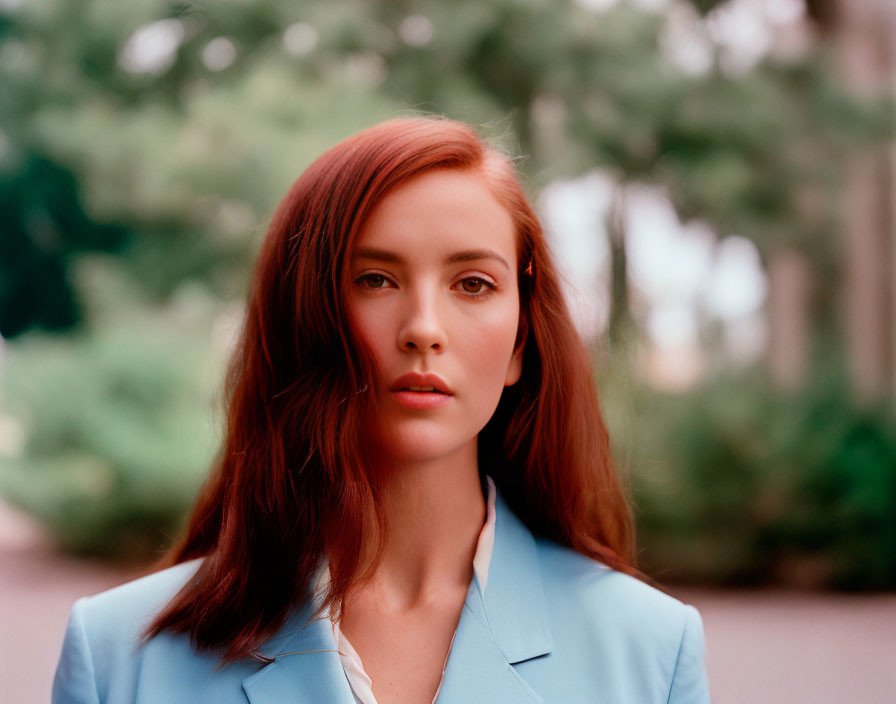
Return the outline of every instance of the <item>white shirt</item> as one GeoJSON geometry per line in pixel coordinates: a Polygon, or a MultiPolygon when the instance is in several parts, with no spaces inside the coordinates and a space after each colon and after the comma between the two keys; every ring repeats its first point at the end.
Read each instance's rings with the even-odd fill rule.
{"type": "MultiPolygon", "coordinates": [[[[365,671],[360,657],[340,629],[338,621],[331,619],[334,639],[343,669],[357,704],[377,704],[372,691],[372,681],[365,671]]],[[[484,598],[494,541],[495,523],[495,509],[496,487],[491,477],[486,476],[488,491],[486,520],[480,533],[473,561],[474,577],[484,598]]],[[[435,704],[441,688],[441,679],[432,701],[435,704]]],[[[446,655],[442,670],[443,678],[451,646],[449,644],[449,651],[446,655]]],[[[321,580],[329,580],[329,571],[324,569],[321,580]]],[[[453,645],[454,635],[451,642],[453,645]]]]}

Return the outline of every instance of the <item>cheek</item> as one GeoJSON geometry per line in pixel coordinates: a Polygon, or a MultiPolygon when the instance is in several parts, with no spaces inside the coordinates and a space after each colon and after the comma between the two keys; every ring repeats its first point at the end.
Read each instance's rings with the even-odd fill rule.
{"type": "Polygon", "coordinates": [[[383,344],[383,338],[389,321],[388,312],[383,306],[371,305],[372,301],[362,300],[355,300],[349,306],[348,311],[352,324],[352,329],[358,339],[362,340],[371,349],[383,344]]]}
{"type": "Polygon", "coordinates": [[[378,370],[382,372],[385,352],[385,328],[384,321],[378,319],[376,315],[371,315],[372,311],[356,307],[349,311],[352,317],[351,330],[352,340],[370,356],[378,370]]]}
{"type": "Polygon", "coordinates": [[[466,352],[474,356],[478,361],[483,377],[499,379],[502,387],[512,355],[516,337],[518,311],[509,311],[499,319],[481,327],[476,336],[470,336],[470,345],[466,352]]]}

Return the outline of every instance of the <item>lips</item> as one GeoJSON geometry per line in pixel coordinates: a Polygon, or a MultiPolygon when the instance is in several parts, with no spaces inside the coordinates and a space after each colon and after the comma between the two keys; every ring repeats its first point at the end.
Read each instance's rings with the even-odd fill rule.
{"type": "Polygon", "coordinates": [[[390,388],[392,392],[406,391],[404,392],[437,393],[449,395],[453,395],[452,391],[444,380],[436,374],[413,372],[401,376],[394,381],[390,388]]]}

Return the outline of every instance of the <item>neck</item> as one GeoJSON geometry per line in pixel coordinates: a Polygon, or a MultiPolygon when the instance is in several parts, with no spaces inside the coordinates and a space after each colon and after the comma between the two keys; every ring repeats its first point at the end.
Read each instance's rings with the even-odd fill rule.
{"type": "Polygon", "coordinates": [[[384,609],[408,609],[431,600],[441,599],[447,591],[453,594],[466,591],[473,574],[472,561],[486,514],[486,506],[479,477],[476,444],[472,443],[452,456],[424,462],[396,462],[386,489],[386,507],[390,528],[382,559],[373,575],[371,585],[384,609]]]}

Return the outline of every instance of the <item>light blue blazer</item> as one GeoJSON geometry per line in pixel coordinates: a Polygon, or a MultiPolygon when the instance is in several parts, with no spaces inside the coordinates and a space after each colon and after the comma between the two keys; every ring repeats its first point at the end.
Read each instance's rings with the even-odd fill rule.
{"type": "MultiPolygon", "coordinates": [[[[696,610],[642,583],[554,543],[534,538],[498,495],[494,547],[484,596],[475,577],[467,594],[440,691],[439,704],[519,704],[548,702],[562,704],[703,704],[709,702],[701,619],[696,610]]],[[[274,662],[245,661],[221,669],[215,656],[194,651],[186,636],[165,632],[141,646],[138,638],[151,617],[176,593],[198,566],[191,561],[77,602],[71,612],[53,688],[52,704],[237,704],[355,704],[340,662],[329,621],[306,622],[312,607],[298,608],[261,650],[274,662]]]]}

